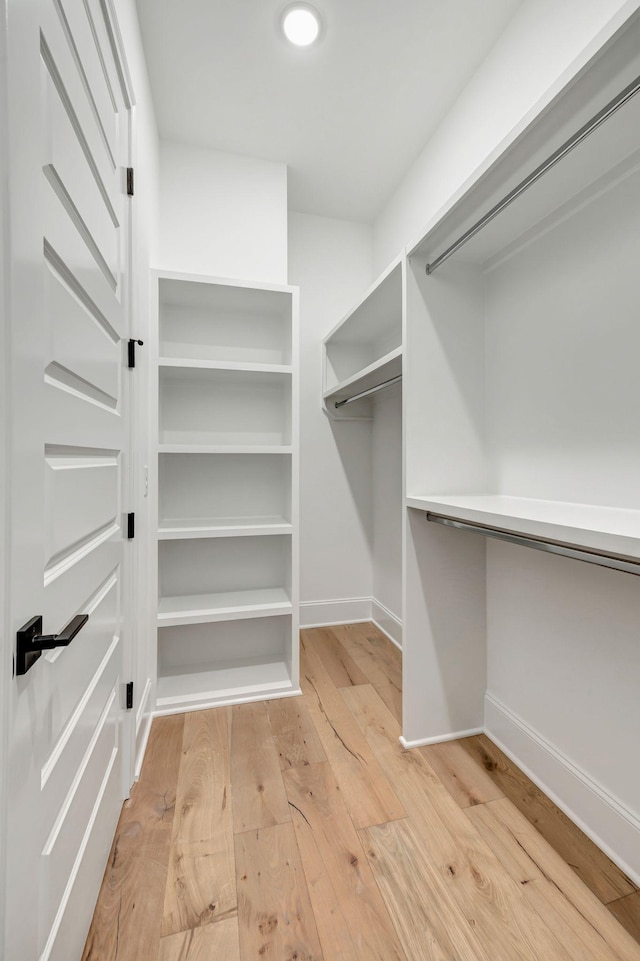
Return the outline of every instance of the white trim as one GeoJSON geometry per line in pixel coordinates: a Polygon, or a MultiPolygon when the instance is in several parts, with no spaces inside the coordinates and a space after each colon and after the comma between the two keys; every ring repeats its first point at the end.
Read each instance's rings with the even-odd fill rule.
{"type": "Polygon", "coordinates": [[[134,782],[139,780],[141,770],[145,755],[153,721],[154,713],[150,711],[145,717],[144,724],[144,728],[141,735],[135,759],[134,770],[134,782]]]}
{"type": "Polygon", "coordinates": [[[211,709],[261,701],[272,700],[290,697],[301,696],[303,691],[299,688],[293,690],[270,692],[259,692],[251,694],[234,696],[223,699],[216,697],[212,699],[203,698],[192,703],[181,701],[177,702],[175,706],[157,707],[154,711],[152,717],[158,717],[211,709]]]}
{"type": "Polygon", "coordinates": [[[419,747],[451,741],[484,733],[484,728],[480,727],[467,730],[456,732],[415,740],[407,740],[401,735],[399,738],[401,745],[408,750],[419,747]]]}
{"type": "Polygon", "coordinates": [[[371,620],[380,631],[400,650],[402,650],[403,644],[403,627],[402,620],[376,598],[371,598],[371,620]]]}
{"type": "MultiPolygon", "coordinates": [[[[10,720],[11,686],[11,669],[13,640],[10,625],[8,605],[9,593],[8,581],[9,561],[10,477],[9,462],[11,421],[9,363],[10,329],[10,271],[9,266],[10,232],[6,191],[8,182],[8,103],[7,38],[6,34],[7,12],[5,0],[0,0],[0,358],[0,375],[2,379],[0,386],[0,505],[0,710],[0,878],[4,884],[6,877],[6,850],[8,798],[8,736],[10,720]]],[[[0,954],[4,951],[5,937],[5,900],[3,896],[0,900],[0,954]]]]}
{"type": "Polygon", "coordinates": [[[365,622],[371,620],[371,609],[372,601],[371,597],[356,597],[354,598],[330,599],[300,603],[300,625],[301,629],[334,625],[365,622]]]}
{"type": "Polygon", "coordinates": [[[635,884],[640,885],[640,818],[601,784],[492,695],[485,694],[485,732],[508,757],[514,761],[524,772],[635,884]]]}

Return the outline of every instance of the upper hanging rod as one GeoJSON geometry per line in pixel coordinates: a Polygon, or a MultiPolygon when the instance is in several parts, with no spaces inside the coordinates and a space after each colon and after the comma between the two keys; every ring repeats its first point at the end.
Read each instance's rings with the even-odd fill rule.
{"type": "Polygon", "coordinates": [[[500,213],[563,158],[640,90],[640,77],[638,77],[604,107],[530,174],[472,226],[456,241],[434,260],[426,265],[426,272],[429,276],[444,262],[472,238],[500,213]]]}
{"type": "Polygon", "coordinates": [[[612,569],[640,576],[640,563],[626,560],[598,551],[572,547],[561,542],[528,536],[523,534],[518,534],[472,522],[463,522],[450,517],[430,512],[426,513],[426,520],[465,531],[482,534],[489,537],[585,562],[612,569]]]}
{"type": "Polygon", "coordinates": [[[402,374],[400,374],[366,390],[360,392],[350,397],[340,401],[335,402],[334,407],[338,409],[346,405],[392,385],[402,380],[402,374]]]}

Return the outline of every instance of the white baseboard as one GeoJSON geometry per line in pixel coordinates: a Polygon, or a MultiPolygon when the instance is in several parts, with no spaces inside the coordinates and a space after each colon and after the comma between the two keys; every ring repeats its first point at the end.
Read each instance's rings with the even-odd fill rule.
{"type": "Polygon", "coordinates": [[[407,740],[402,736],[399,737],[399,741],[405,749],[411,749],[419,747],[451,741],[484,733],[484,728],[476,728],[415,740],[407,740]]]}
{"type": "Polygon", "coordinates": [[[366,597],[355,598],[333,599],[300,603],[300,625],[301,629],[371,621],[371,597],[366,597]]]}
{"type": "Polygon", "coordinates": [[[640,885],[640,818],[553,745],[491,695],[485,695],[485,732],[527,775],[599,848],[605,852],[636,885],[640,885]]]}
{"type": "Polygon", "coordinates": [[[390,610],[377,599],[371,598],[371,619],[378,629],[389,638],[395,646],[402,650],[403,638],[403,630],[402,621],[390,610]]]}

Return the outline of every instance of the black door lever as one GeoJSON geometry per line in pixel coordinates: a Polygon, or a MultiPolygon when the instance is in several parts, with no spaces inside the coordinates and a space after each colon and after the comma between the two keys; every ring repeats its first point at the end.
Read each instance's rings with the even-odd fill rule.
{"type": "Polygon", "coordinates": [[[16,663],[15,670],[16,675],[24,675],[35,663],[41,655],[42,651],[49,650],[59,647],[68,646],[73,639],[89,619],[89,614],[81,614],[73,617],[60,634],[56,635],[41,635],[43,621],[42,616],[36,616],[24,625],[17,633],[16,663]]]}

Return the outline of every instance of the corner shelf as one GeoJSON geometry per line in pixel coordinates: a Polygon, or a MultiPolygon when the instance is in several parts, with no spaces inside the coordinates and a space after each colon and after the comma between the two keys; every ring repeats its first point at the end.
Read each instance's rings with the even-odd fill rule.
{"type": "Polygon", "coordinates": [[[327,408],[331,408],[335,411],[335,403],[355,394],[365,391],[385,381],[401,375],[403,366],[403,348],[400,346],[391,351],[362,370],[356,373],[324,393],[323,399],[327,408]]]}
{"type": "Polygon", "coordinates": [[[163,443],[158,445],[158,454],[195,454],[199,453],[208,454],[280,454],[289,455],[293,453],[293,445],[269,445],[247,444],[193,444],[163,443]]]}
{"type": "Polygon", "coordinates": [[[336,409],[336,403],[377,387],[386,381],[403,374],[403,282],[404,260],[400,255],[369,289],[361,300],[323,340],[323,406],[328,416],[337,420],[363,420],[372,417],[371,401],[366,398],[357,399],[357,407],[336,409]]]}
{"type": "Polygon", "coordinates": [[[451,519],[480,525],[517,535],[522,535],[563,544],[583,550],[601,553],[635,562],[640,562],[640,510],[635,510],[511,496],[486,494],[457,496],[438,495],[430,496],[409,496],[406,501],[408,507],[434,513],[451,519]]]}
{"type": "Polygon", "coordinates": [[[248,363],[232,361],[219,361],[188,358],[160,357],[158,363],[159,367],[189,370],[234,371],[242,373],[277,374],[292,374],[292,365],[256,363],[248,363]]]}

